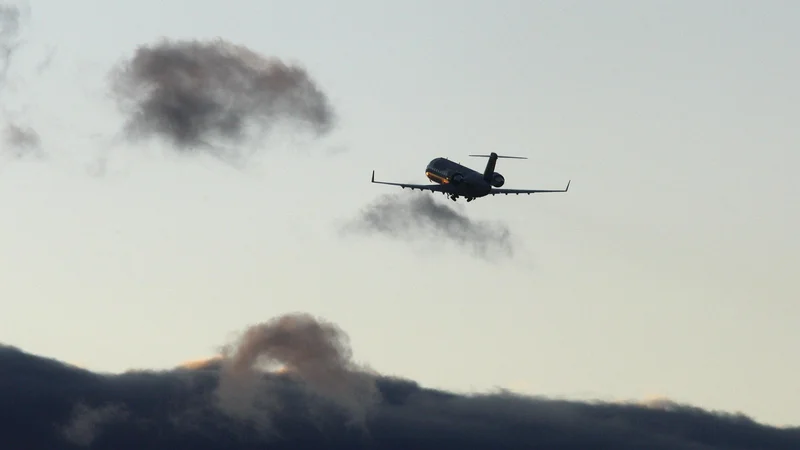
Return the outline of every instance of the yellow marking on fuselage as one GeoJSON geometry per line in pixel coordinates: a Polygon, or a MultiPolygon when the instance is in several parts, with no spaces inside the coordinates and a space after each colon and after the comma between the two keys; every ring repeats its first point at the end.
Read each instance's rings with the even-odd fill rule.
{"type": "Polygon", "coordinates": [[[426,175],[430,180],[438,182],[444,184],[448,184],[449,180],[439,175],[435,174],[431,172],[425,172],[426,175]]]}

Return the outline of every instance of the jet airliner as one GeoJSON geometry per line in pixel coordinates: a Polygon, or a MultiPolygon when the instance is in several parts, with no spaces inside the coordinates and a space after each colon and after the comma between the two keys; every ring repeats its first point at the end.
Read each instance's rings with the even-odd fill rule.
{"type": "Polygon", "coordinates": [[[467,202],[489,195],[499,195],[567,192],[571,179],[564,190],[548,190],[504,189],[500,188],[505,184],[505,177],[494,170],[498,158],[519,159],[528,159],[524,157],[510,156],[501,156],[494,152],[488,155],[468,155],[472,157],[488,157],[489,159],[483,173],[476,171],[446,158],[440,157],[431,160],[427,166],[425,172],[426,177],[435,184],[423,185],[379,181],[375,181],[375,170],[372,174],[372,183],[389,185],[432,192],[441,192],[455,202],[460,197],[465,197],[467,202]]]}

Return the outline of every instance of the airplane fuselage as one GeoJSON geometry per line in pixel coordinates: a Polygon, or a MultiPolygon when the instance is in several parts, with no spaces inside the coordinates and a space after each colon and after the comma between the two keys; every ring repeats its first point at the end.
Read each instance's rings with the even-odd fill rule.
{"type": "MultiPolygon", "coordinates": [[[[464,197],[470,200],[476,198],[487,196],[491,192],[492,184],[488,181],[484,175],[472,169],[442,157],[438,157],[430,161],[425,170],[426,177],[431,181],[447,187],[447,194],[451,196],[460,197],[464,197]]],[[[503,179],[499,174],[492,174],[501,177],[497,179],[503,179]]]]}

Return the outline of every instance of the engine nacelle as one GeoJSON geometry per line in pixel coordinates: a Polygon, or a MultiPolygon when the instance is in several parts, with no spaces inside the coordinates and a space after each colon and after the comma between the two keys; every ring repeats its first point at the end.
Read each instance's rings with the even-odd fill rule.
{"type": "Polygon", "coordinates": [[[495,172],[492,177],[491,182],[492,186],[498,188],[502,187],[504,185],[505,181],[504,177],[499,173],[495,172]]]}
{"type": "Polygon", "coordinates": [[[459,184],[464,181],[464,177],[463,174],[459,173],[455,173],[450,176],[450,179],[451,183],[455,184],[459,184]]]}

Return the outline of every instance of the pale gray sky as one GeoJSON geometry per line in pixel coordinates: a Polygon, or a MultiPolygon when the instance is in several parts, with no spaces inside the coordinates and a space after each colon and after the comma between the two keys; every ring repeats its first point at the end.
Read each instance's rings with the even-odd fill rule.
{"type": "Polygon", "coordinates": [[[0,172],[0,285],[2,342],[98,370],[171,367],[183,361],[206,356],[247,325],[291,311],[306,311],[339,324],[350,335],[356,358],[382,372],[410,377],[426,385],[462,391],[507,387],[538,395],[623,400],[662,396],[708,408],[739,411],[773,424],[800,424],[798,237],[800,78],[800,3],[793,1],[336,1],[154,1],[125,2],[33,0],[21,52],[2,102],[39,131],[50,160],[4,164],[0,172]],[[167,145],[132,146],[114,138],[123,121],[105,97],[105,74],[113,64],[160,38],[222,38],[304,65],[329,95],[342,120],[335,134],[295,155],[291,146],[265,143],[259,164],[242,173],[209,160],[198,162],[162,156],[167,145]],[[384,179],[425,183],[423,168],[432,157],[445,156],[479,167],[486,162],[465,155],[490,152],[528,156],[529,161],[500,161],[508,187],[559,188],[572,178],[569,194],[482,199],[463,207],[472,218],[505,221],[525,247],[521,260],[489,264],[447,246],[427,250],[379,238],[341,239],[335,228],[373,198],[394,189],[368,183],[372,168],[384,179]],[[105,177],[87,176],[85,167],[101,152],[112,154],[105,177]],[[32,76],[50,46],[58,50],[48,71],[32,76]],[[340,147],[347,153],[316,157],[314,152],[340,147]]]}

